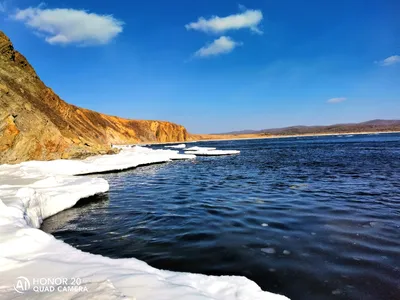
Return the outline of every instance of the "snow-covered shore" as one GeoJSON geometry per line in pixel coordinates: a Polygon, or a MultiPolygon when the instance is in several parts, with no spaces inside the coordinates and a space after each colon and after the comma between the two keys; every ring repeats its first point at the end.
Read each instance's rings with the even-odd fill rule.
{"type": "Polygon", "coordinates": [[[146,164],[165,162],[175,159],[194,159],[191,155],[186,156],[170,150],[153,150],[146,148],[137,147],[130,149],[125,149],[116,155],[98,156],[79,161],[63,160],[44,162],[27,162],[17,165],[0,165],[0,299],[121,299],[153,299],[157,300],[170,299],[235,299],[249,300],[264,299],[288,299],[282,296],[263,291],[253,282],[243,277],[229,276],[209,276],[197,274],[172,272],[156,269],[137,259],[114,259],[82,252],[38,229],[44,219],[75,205],[80,199],[108,191],[109,186],[106,180],[100,178],[72,176],[74,175],[126,169],[146,164]],[[55,286],[50,280],[63,279],[64,283],[55,286]],[[14,288],[22,280],[24,284],[16,287],[19,293],[14,288]],[[29,283],[29,289],[26,283],[26,279],[29,283]]]}

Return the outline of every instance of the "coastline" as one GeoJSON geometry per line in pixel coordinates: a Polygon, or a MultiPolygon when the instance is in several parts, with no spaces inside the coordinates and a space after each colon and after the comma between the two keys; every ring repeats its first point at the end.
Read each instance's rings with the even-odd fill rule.
{"type": "Polygon", "coordinates": [[[97,156],[82,160],[31,161],[15,165],[0,165],[0,270],[2,274],[2,284],[0,288],[0,295],[5,298],[27,297],[31,299],[39,299],[43,296],[52,296],[32,289],[23,290],[23,295],[18,295],[15,286],[17,279],[22,276],[28,280],[38,278],[81,278],[83,286],[87,288],[84,292],[74,289],[53,296],[64,299],[77,298],[112,299],[157,299],[161,300],[184,299],[284,300],[289,298],[264,291],[254,282],[244,277],[234,276],[210,276],[198,274],[173,272],[156,269],[141,261],[134,258],[124,259],[113,259],[80,251],[44,232],[39,229],[41,223],[44,219],[73,206],[81,199],[94,195],[107,192],[110,187],[105,179],[77,175],[95,171],[99,172],[128,169],[151,163],[167,162],[179,158],[193,159],[191,155],[185,156],[170,150],[154,150],[138,147],[138,149],[124,150],[118,154],[97,156]]]}
{"type": "MultiPolygon", "coordinates": [[[[258,135],[253,137],[245,135],[241,138],[239,134],[235,137],[220,138],[202,139],[196,141],[196,142],[209,141],[232,141],[239,140],[274,139],[286,138],[309,137],[317,137],[330,136],[361,135],[384,134],[391,134],[400,133],[400,131],[376,131],[372,132],[357,132],[335,133],[330,133],[312,134],[308,134],[286,135],[270,135],[266,136],[258,135]]],[[[184,143],[190,143],[188,142],[181,142],[184,143]]],[[[176,143],[170,143],[173,144],[178,144],[176,143]]]]}
{"type": "MultiPolygon", "coordinates": [[[[146,142],[134,144],[139,146],[154,145],[162,145],[183,144],[187,144],[200,142],[213,141],[227,141],[246,140],[269,139],[293,138],[302,137],[316,137],[329,136],[352,135],[361,135],[384,134],[391,134],[400,133],[400,131],[373,131],[371,132],[356,132],[334,133],[307,134],[287,135],[263,135],[255,134],[233,135],[227,136],[221,135],[221,138],[214,138],[219,135],[209,135],[213,137],[207,138],[203,138],[195,140],[184,141],[170,142],[146,142]]],[[[193,134],[192,137],[206,137],[207,135],[193,134]]]]}

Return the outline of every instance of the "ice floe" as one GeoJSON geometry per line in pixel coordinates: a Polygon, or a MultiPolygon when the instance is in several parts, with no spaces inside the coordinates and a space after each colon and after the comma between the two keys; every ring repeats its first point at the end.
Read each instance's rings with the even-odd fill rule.
{"type": "Polygon", "coordinates": [[[137,259],[113,259],[80,251],[44,232],[38,229],[44,219],[75,205],[80,199],[108,191],[109,186],[106,180],[100,178],[76,176],[71,175],[121,170],[147,164],[193,157],[168,150],[153,150],[142,147],[126,147],[119,154],[93,157],[83,160],[60,160],[44,162],[33,161],[14,165],[0,165],[0,272],[1,276],[0,299],[122,299],[153,299],[157,300],[182,299],[235,299],[246,300],[269,299],[288,299],[282,296],[262,291],[258,285],[244,277],[232,276],[209,276],[197,274],[172,272],[154,268],[137,259]],[[64,280],[66,284],[56,284],[57,280],[64,280]]]}
{"type": "Polygon", "coordinates": [[[164,147],[167,148],[171,148],[182,149],[186,148],[186,145],[184,144],[179,144],[177,145],[169,145],[164,147]]]}
{"type": "Polygon", "coordinates": [[[177,145],[166,146],[164,147],[171,148],[180,149],[184,149],[184,153],[187,155],[204,156],[216,156],[229,155],[240,154],[240,151],[236,150],[218,150],[214,147],[203,147],[197,146],[186,148],[186,144],[181,144],[177,145]]]}
{"type": "Polygon", "coordinates": [[[189,154],[199,156],[216,156],[229,155],[240,154],[240,151],[236,150],[211,150],[203,149],[199,149],[197,150],[193,150],[185,151],[185,154],[189,154]]]}
{"type": "Polygon", "coordinates": [[[195,146],[193,147],[187,148],[184,150],[189,151],[201,151],[201,150],[205,151],[216,150],[216,148],[214,147],[203,147],[195,146]]]}
{"type": "Polygon", "coordinates": [[[240,154],[240,151],[236,150],[218,150],[214,147],[202,147],[196,146],[194,147],[186,148],[184,152],[184,153],[189,155],[204,156],[218,156],[227,155],[240,154]]]}

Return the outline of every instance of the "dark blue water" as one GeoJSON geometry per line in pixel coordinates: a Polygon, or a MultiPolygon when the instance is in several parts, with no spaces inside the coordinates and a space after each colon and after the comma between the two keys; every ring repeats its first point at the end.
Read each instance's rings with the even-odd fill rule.
{"type": "Polygon", "coordinates": [[[286,295],[294,299],[400,299],[400,134],[385,134],[347,137],[328,137],[251,140],[199,143],[195,145],[241,150],[241,155],[222,157],[201,157],[194,161],[180,161],[140,168],[121,173],[101,175],[110,182],[110,192],[105,196],[87,201],[74,208],[47,219],[42,226],[44,230],[82,250],[115,258],[136,257],[157,268],[217,275],[243,275],[255,281],[265,290],[286,295]]]}

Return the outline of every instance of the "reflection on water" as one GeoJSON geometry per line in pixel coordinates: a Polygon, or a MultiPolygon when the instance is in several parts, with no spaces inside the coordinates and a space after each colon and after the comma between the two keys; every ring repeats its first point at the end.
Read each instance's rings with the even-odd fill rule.
{"type": "Polygon", "coordinates": [[[62,228],[68,228],[74,230],[79,222],[79,218],[93,217],[97,214],[101,215],[103,210],[106,210],[109,204],[109,198],[107,193],[101,194],[82,199],[73,207],[67,210],[61,212],[56,215],[49,218],[42,224],[41,229],[46,232],[53,232],[58,230],[62,228]]]}
{"type": "Polygon", "coordinates": [[[68,243],[82,250],[117,258],[136,257],[158,268],[218,275],[243,275],[255,281],[265,290],[280,293],[295,299],[400,299],[400,134],[345,137],[316,137],[196,143],[203,146],[242,150],[239,156],[198,158],[195,162],[185,161],[145,167],[121,173],[103,175],[110,183],[109,200],[89,204],[64,212],[45,221],[43,228],[68,243]]]}

